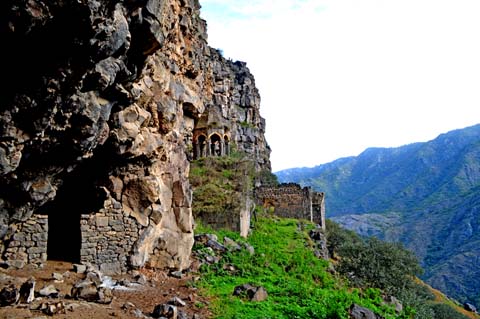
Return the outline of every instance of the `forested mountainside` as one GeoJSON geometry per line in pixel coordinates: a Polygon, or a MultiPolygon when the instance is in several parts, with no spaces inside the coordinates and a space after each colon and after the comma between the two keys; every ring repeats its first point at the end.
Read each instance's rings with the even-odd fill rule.
{"type": "Polygon", "coordinates": [[[400,241],[417,254],[426,270],[424,277],[429,283],[456,298],[480,304],[480,282],[479,278],[480,242],[479,228],[480,222],[480,124],[442,134],[432,141],[412,144],[395,148],[369,148],[358,156],[339,159],[333,162],[310,168],[296,168],[275,173],[281,182],[297,182],[303,185],[311,185],[315,190],[326,192],[326,204],[327,216],[347,227],[365,235],[373,235],[392,241],[400,241]]]}

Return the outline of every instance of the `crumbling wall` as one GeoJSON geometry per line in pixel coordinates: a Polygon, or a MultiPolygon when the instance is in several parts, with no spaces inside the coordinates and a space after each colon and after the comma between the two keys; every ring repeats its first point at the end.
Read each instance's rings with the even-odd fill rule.
{"type": "Polygon", "coordinates": [[[268,209],[273,209],[273,213],[280,217],[303,219],[309,220],[318,224],[325,228],[325,217],[324,194],[313,192],[310,187],[306,187],[302,188],[300,185],[293,183],[286,183],[275,186],[260,186],[255,189],[255,198],[256,204],[264,207],[268,209]]]}

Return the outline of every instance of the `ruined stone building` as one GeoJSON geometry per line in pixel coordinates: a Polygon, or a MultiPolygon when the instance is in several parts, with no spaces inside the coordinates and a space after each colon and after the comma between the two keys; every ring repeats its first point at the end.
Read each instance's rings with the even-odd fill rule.
{"type": "Polygon", "coordinates": [[[91,262],[107,273],[121,272],[133,267],[187,269],[193,240],[192,191],[188,179],[191,159],[204,156],[227,155],[235,149],[249,155],[257,171],[270,170],[269,149],[264,137],[265,122],[259,115],[260,97],[245,63],[228,61],[207,45],[206,24],[199,16],[200,6],[198,0],[173,0],[116,1],[93,1],[5,2],[2,6],[1,24],[6,57],[1,61],[3,76],[9,80],[3,85],[0,97],[0,251],[2,262],[12,267],[22,267],[26,264],[41,264],[50,258],[78,262],[91,262]]]}
{"type": "Polygon", "coordinates": [[[311,187],[303,187],[294,183],[287,183],[276,186],[262,186],[255,189],[255,198],[256,204],[268,209],[272,209],[275,215],[281,217],[303,219],[308,220],[317,224],[325,230],[325,208],[324,193],[312,191],[311,187]]]}

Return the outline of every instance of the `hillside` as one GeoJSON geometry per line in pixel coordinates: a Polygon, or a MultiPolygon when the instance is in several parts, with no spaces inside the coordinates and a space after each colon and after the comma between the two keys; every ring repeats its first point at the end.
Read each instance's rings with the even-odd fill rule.
{"type": "Polygon", "coordinates": [[[356,157],[343,158],[330,163],[311,168],[300,168],[287,170],[276,173],[281,182],[297,182],[303,185],[311,185],[315,190],[327,192],[326,203],[327,216],[364,235],[373,235],[389,240],[402,242],[417,254],[426,270],[423,278],[437,288],[458,299],[479,304],[480,285],[478,261],[480,257],[479,246],[480,186],[480,124],[471,127],[442,134],[432,141],[412,144],[396,148],[369,148],[356,157]]]}
{"type": "Polygon", "coordinates": [[[411,275],[418,270],[418,264],[411,254],[399,245],[373,240],[361,241],[358,236],[331,223],[327,223],[327,236],[329,250],[334,250],[335,259],[328,261],[317,258],[313,252],[318,243],[312,234],[316,226],[303,220],[279,218],[260,212],[251,234],[246,240],[230,230],[213,231],[202,226],[198,226],[194,254],[201,264],[199,280],[193,284],[213,301],[209,306],[215,318],[234,318],[241,319],[260,318],[375,318],[373,312],[380,318],[456,319],[479,318],[475,314],[464,311],[457,305],[421,282],[412,279],[411,275]],[[234,293],[246,285],[251,289],[258,287],[260,293],[234,293]],[[354,309],[362,309],[363,314],[353,315],[354,309]],[[398,297],[390,300],[386,295],[393,294],[398,297]]]}

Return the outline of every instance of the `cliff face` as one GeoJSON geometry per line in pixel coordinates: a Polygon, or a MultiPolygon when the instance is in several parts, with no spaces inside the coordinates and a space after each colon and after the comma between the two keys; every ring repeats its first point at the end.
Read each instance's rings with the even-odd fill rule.
{"type": "Polygon", "coordinates": [[[103,265],[105,271],[114,272],[123,271],[130,266],[184,268],[188,266],[190,250],[193,243],[191,186],[188,181],[189,160],[195,156],[194,132],[215,117],[222,123],[229,143],[248,153],[256,165],[258,171],[270,168],[268,147],[263,136],[265,122],[259,115],[260,99],[252,77],[244,63],[227,61],[206,44],[206,23],[198,17],[200,8],[197,0],[98,1],[40,0],[18,1],[2,1],[0,15],[1,34],[7,55],[2,62],[2,71],[7,82],[0,95],[0,249],[3,259],[10,265],[20,267],[26,264],[67,255],[69,259],[103,265]]]}

